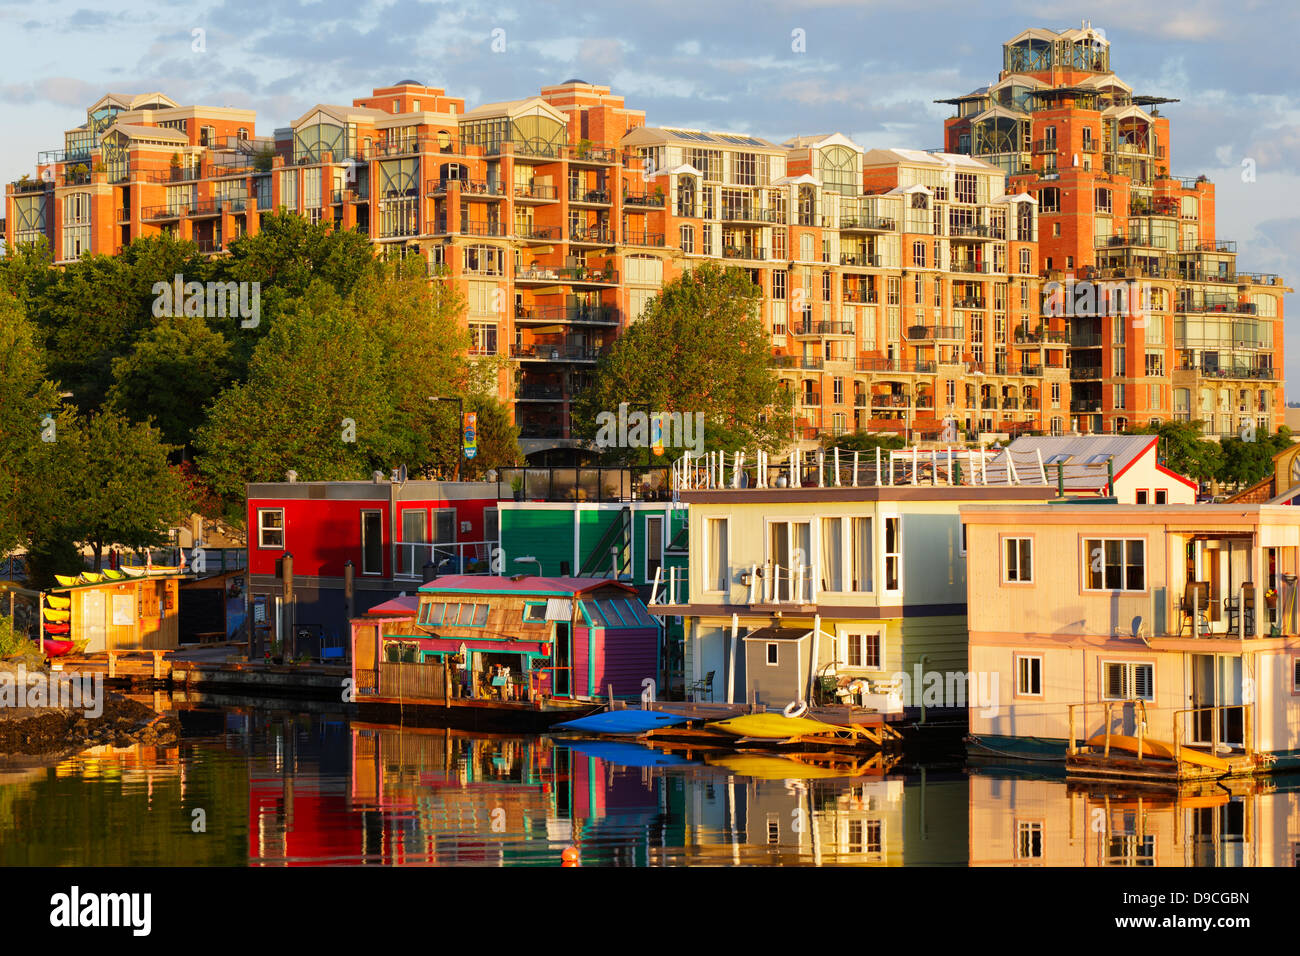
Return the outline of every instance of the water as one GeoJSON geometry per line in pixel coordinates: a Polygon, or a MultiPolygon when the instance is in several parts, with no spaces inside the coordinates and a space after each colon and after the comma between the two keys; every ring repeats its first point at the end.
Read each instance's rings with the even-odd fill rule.
{"type": "Polygon", "coordinates": [[[1050,772],[967,768],[947,759],[923,766],[905,761],[891,772],[836,777],[770,756],[715,761],[676,759],[640,747],[366,725],[330,714],[297,715],[252,707],[181,711],[187,735],[173,748],[98,748],[50,767],[0,775],[0,864],[7,865],[559,865],[566,854],[582,866],[676,866],[701,864],[1012,865],[1292,865],[1300,853],[1300,783],[1279,780],[1174,799],[1089,790],[1050,772]]]}

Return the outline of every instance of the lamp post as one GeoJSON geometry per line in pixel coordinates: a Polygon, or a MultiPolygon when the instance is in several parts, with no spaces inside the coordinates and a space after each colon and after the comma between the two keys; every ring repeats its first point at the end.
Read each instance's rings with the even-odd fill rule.
{"type": "Polygon", "coordinates": [[[448,402],[456,404],[458,410],[456,422],[456,442],[455,461],[452,480],[459,480],[459,467],[462,455],[463,436],[461,434],[464,419],[463,408],[463,400],[458,397],[446,397],[428,396],[427,399],[431,402],[448,402]]]}
{"type": "Polygon", "coordinates": [[[542,575],[542,563],[536,556],[521,556],[514,559],[515,563],[535,563],[537,566],[537,574],[540,578],[542,575]]]}

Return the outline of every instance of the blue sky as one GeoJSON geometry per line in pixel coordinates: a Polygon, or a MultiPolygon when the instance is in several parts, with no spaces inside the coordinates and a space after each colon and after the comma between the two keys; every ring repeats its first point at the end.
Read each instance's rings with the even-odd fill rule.
{"type": "MultiPolygon", "coordinates": [[[[1300,279],[1300,55],[1300,5],[1289,3],[1101,0],[1090,4],[1009,2],[993,11],[976,2],[737,2],[549,3],[320,0],[290,3],[238,0],[202,4],[128,0],[55,6],[0,0],[0,35],[6,39],[0,81],[0,178],[7,182],[32,169],[37,151],[62,146],[62,131],[84,119],[84,108],[104,92],[163,91],[180,102],[256,108],[259,134],[286,124],[317,102],[348,102],[376,87],[413,77],[475,104],[533,94],[540,86],[574,77],[611,86],[653,123],[744,131],[776,140],[800,133],[844,132],[865,146],[937,147],[949,107],[933,103],[994,80],[1002,62],[1000,44],[1027,26],[1072,27],[1086,17],[1112,41],[1112,68],[1138,92],[1180,98],[1161,110],[1172,121],[1172,173],[1181,176],[1207,175],[1217,184],[1219,237],[1238,241],[1239,269],[1280,273],[1293,287],[1300,279]],[[1243,182],[1242,160],[1254,159],[1255,182],[1243,182]],[[205,52],[194,51],[194,30],[204,30],[205,52]],[[795,30],[803,31],[805,51],[791,49],[795,30]],[[506,49],[493,53],[494,35],[506,49]]],[[[1300,336],[1287,335],[1287,378],[1300,381],[1300,336]]]]}

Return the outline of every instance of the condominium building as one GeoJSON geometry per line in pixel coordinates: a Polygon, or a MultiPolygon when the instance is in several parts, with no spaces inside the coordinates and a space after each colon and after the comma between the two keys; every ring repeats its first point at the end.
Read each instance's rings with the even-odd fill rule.
{"type": "Polygon", "coordinates": [[[1215,186],[1204,176],[1181,178],[1173,174],[1170,122],[1159,110],[1173,99],[1137,93],[1111,70],[1110,43],[1086,22],[1079,30],[1025,29],[1003,46],[1003,68],[995,83],[945,101],[958,109],[945,125],[945,148],[998,165],[1006,174],[1010,192],[1033,195],[1040,215],[1037,272],[1065,288],[1057,301],[1068,315],[1072,427],[1081,431],[1119,431],[1154,420],[1202,421],[1208,434],[1232,434],[1248,423],[1269,430],[1283,424],[1283,294],[1289,292],[1278,276],[1238,270],[1236,243],[1216,237],[1215,186]]]}
{"type": "Polygon", "coordinates": [[[384,258],[410,260],[464,292],[472,355],[495,372],[500,397],[512,407],[526,454],[575,446],[570,411],[601,355],[667,282],[707,259],[744,269],[762,291],[762,314],[794,416],[793,445],[810,450],[826,435],[869,428],[919,438],[960,434],[1110,430],[1173,414],[1197,418],[1204,402],[1218,432],[1237,427],[1240,406],[1270,425],[1281,412],[1281,286],[1258,278],[1242,293],[1230,252],[1200,250],[1213,234],[1213,186],[1161,180],[1128,149],[1129,115],[1097,126],[1085,149],[1080,123],[1078,153],[1090,163],[1105,135],[1116,142],[1103,172],[1068,166],[1046,171],[1046,152],[1012,156],[990,137],[1009,109],[1027,128],[1059,112],[1073,124],[1083,105],[1043,93],[1060,71],[1029,75],[1027,65],[995,92],[979,91],[949,126],[948,152],[863,148],[842,134],[798,136],[779,144],[745,134],[647,126],[644,115],[606,87],[571,79],[528,98],[476,106],[411,80],[375,90],[345,106],[319,103],[272,136],[255,136],[252,112],[178,105],[161,94],[103,97],[59,149],[38,156],[38,176],[6,188],[6,243],[48,239],[58,262],[118,249],[133,238],[169,232],[217,255],[232,237],[257,231],[264,213],[282,208],[367,235],[384,258]],[[1182,268],[1196,279],[1160,278],[1152,295],[1162,309],[1149,329],[1129,329],[1107,317],[1080,319],[1043,306],[1047,282],[1085,265],[1112,271],[1147,255],[1121,237],[1155,235],[1164,226],[1195,232],[1194,250],[1163,256],[1162,274],[1182,268]],[[1060,211],[1080,202],[1074,178],[1107,176],[1107,210],[1145,209],[1178,193],[1191,216],[1087,214],[1088,259],[1065,244],[1084,227],[1060,211]],[[1249,376],[1229,378],[1249,358],[1249,376]],[[1227,335],[1232,347],[1208,348],[1227,335]]]}

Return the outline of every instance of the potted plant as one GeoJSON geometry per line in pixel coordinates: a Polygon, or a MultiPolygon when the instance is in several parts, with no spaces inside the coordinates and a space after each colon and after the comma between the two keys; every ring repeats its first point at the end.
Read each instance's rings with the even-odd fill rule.
{"type": "Polygon", "coordinates": [[[524,501],[524,481],[522,476],[516,475],[510,479],[510,485],[513,492],[514,501],[524,501]]]}

